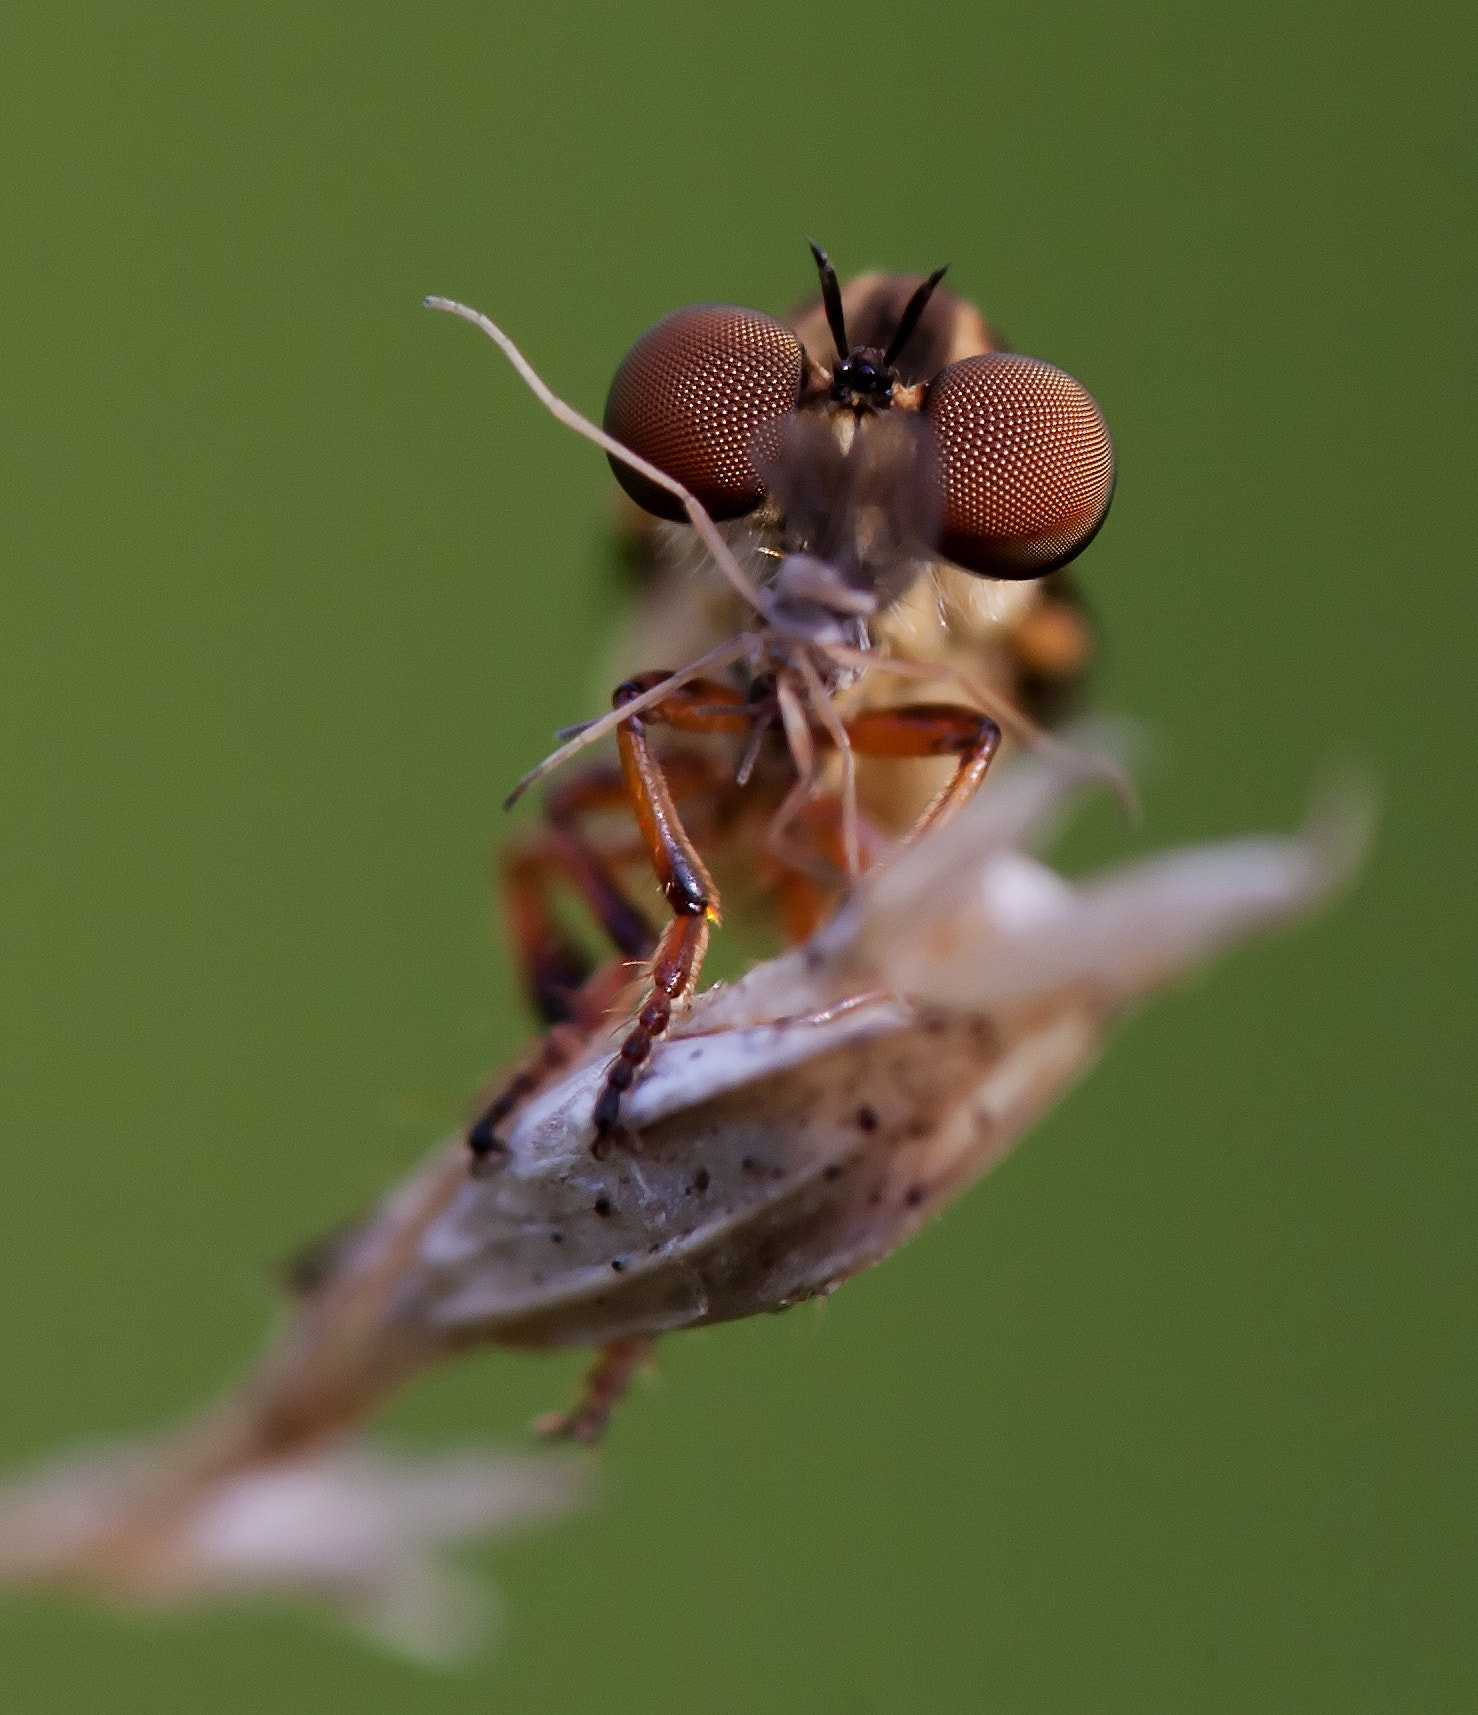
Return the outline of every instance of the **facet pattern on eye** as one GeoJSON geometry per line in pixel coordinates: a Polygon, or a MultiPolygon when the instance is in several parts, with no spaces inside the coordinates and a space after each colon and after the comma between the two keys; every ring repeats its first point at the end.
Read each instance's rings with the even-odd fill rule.
{"type": "Polygon", "coordinates": [[[925,414],[938,436],[944,487],[941,552],[962,566],[994,577],[1038,577],[1081,552],[1101,523],[1113,493],[1114,456],[1107,426],[1092,396],[1069,374],[1041,360],[1004,352],[970,359],[943,370],[931,387],[925,414]]]}
{"type": "MultiPolygon", "coordinates": [[[[716,518],[732,518],[750,511],[763,496],[765,486],[747,451],[759,426],[795,408],[804,361],[796,336],[776,319],[752,310],[722,305],[697,305],[671,313],[640,337],[618,370],[606,403],[605,428],[626,446],[689,488],[716,518]]],[[[650,513],[679,520],[686,516],[676,498],[613,459],[612,468],[627,493],[650,513]]]]}

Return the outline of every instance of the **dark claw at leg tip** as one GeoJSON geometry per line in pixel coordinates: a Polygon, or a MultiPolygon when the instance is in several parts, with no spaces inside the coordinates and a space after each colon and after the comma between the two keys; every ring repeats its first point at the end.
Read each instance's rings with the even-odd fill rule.
{"type": "Polygon", "coordinates": [[[601,1161],[608,1159],[613,1149],[620,1143],[626,1141],[626,1132],[618,1124],[602,1129],[598,1129],[590,1147],[590,1152],[595,1159],[601,1161]]]}
{"type": "Polygon", "coordinates": [[[491,1114],[487,1114],[474,1123],[467,1135],[468,1146],[479,1165],[487,1166],[508,1155],[507,1147],[496,1135],[494,1129],[495,1120],[491,1114]]]}

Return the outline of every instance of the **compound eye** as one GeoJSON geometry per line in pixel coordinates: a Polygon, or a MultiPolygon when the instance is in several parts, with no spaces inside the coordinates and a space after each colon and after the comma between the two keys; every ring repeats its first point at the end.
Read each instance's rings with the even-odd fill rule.
{"type": "Polygon", "coordinates": [[[1047,362],[1015,354],[993,353],[963,360],[942,370],[930,386],[924,413],[937,435],[944,492],[939,552],[970,571],[1002,579],[1034,579],[1069,561],[1088,545],[1107,513],[1114,486],[1114,455],[1107,426],[1092,396],[1074,378],[1047,362]]]}
{"type": "MultiPolygon", "coordinates": [[[[719,305],[700,305],[673,311],[641,336],[618,368],[605,405],[604,426],[610,435],[688,488],[716,519],[737,517],[753,509],[764,496],[764,483],[747,450],[761,425],[794,409],[800,392],[804,353],[794,334],[779,321],[754,310],[719,305]]],[[[642,508],[663,518],[684,520],[687,516],[677,498],[612,458],[612,469],[624,489],[642,508]]]]}

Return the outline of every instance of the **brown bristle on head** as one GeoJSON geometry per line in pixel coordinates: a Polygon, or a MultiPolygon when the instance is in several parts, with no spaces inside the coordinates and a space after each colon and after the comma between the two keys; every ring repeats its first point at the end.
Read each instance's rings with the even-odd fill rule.
{"type": "Polygon", "coordinates": [[[962,567],[994,578],[1036,578],[1073,558],[1092,540],[1108,509],[1114,482],[1114,455],[1107,426],[1092,396],[1072,376],[1041,360],[1000,352],[968,359],[941,371],[930,388],[924,412],[938,439],[944,498],[939,550],[962,567]]]}
{"type": "MultiPolygon", "coordinates": [[[[716,519],[737,517],[755,508],[765,488],[747,450],[761,425],[794,409],[799,395],[803,366],[802,349],[794,334],[780,322],[757,311],[722,305],[697,305],[670,313],[639,338],[617,371],[607,399],[604,422],[607,432],[689,489],[716,519]]],[[[687,517],[678,499],[613,459],[612,467],[623,488],[640,506],[660,517],[681,520],[687,517]]]]}

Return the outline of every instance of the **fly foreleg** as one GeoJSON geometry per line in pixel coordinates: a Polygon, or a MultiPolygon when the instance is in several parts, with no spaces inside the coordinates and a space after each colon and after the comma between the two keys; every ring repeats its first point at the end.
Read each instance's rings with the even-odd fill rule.
{"type": "Polygon", "coordinates": [[[910,842],[952,818],[976,794],[1000,746],[1002,730],[993,719],[961,704],[922,703],[865,710],[845,722],[849,739],[857,754],[883,758],[913,759],[952,755],[959,759],[955,775],[924,810],[905,837],[910,842]]]}
{"type": "MultiPolygon", "coordinates": [[[[618,748],[625,788],[659,884],[674,917],[661,939],[651,965],[651,988],[610,1067],[594,1111],[597,1152],[602,1152],[618,1125],[620,1105],[655,1045],[668,1029],[674,1009],[690,995],[698,980],[711,926],[720,922],[719,893],[678,814],[669,779],[650,742],[649,727],[661,725],[688,732],[749,732],[759,711],[728,686],[708,681],[692,681],[618,727],[618,748]]],[[[666,674],[652,673],[626,682],[614,693],[613,704],[617,709],[662,681],[666,674]]]]}
{"type": "MultiPolygon", "coordinates": [[[[857,755],[901,760],[945,756],[959,758],[955,774],[904,835],[907,843],[951,818],[977,791],[1001,743],[1001,730],[991,718],[960,704],[920,704],[866,710],[844,722],[851,747],[857,755]]],[[[774,824],[770,836],[771,851],[781,864],[782,907],[788,936],[793,942],[807,938],[823,921],[845,876],[842,803],[835,795],[812,799],[804,808],[802,838],[781,844],[774,824]],[[836,885],[827,886],[826,877],[836,877],[836,885]]],[[[883,839],[863,822],[862,868],[867,869],[884,853],[883,839]]],[[[817,724],[811,734],[818,744],[828,743],[829,735],[817,724]]]]}

